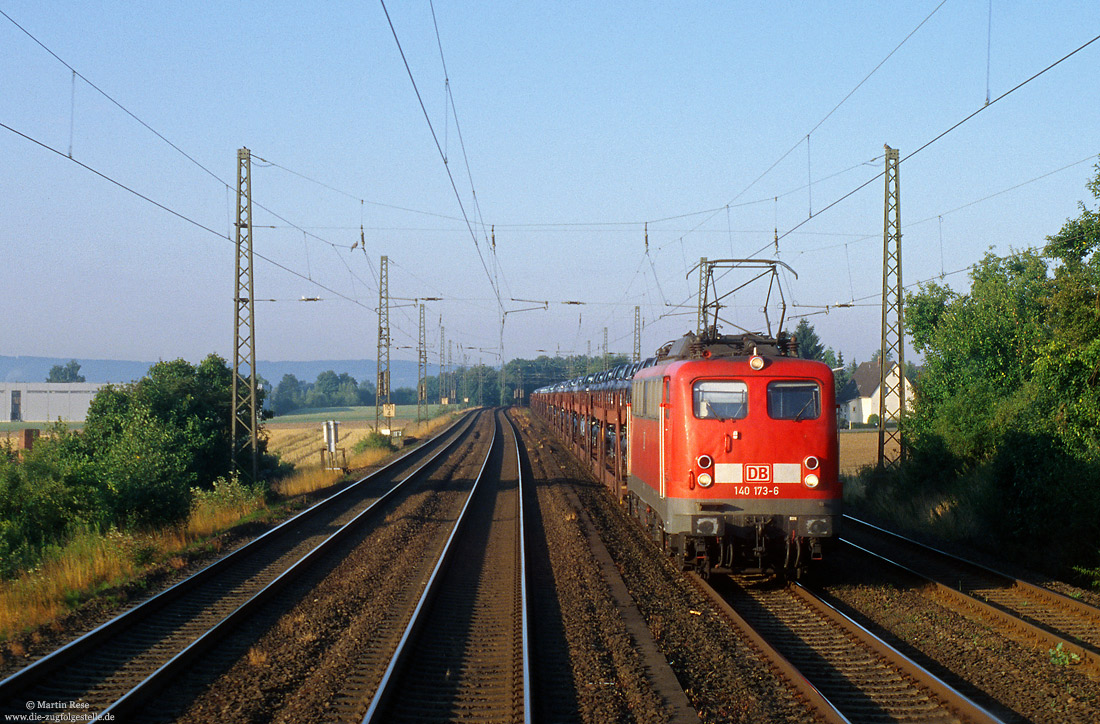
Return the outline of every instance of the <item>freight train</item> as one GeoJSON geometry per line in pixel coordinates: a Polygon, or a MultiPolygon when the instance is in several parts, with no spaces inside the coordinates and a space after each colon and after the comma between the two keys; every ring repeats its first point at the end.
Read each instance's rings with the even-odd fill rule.
{"type": "Polygon", "coordinates": [[[537,389],[531,396],[531,408],[551,424],[665,550],[704,575],[714,571],[768,570],[797,578],[822,556],[836,534],[841,512],[834,374],[826,364],[798,358],[793,340],[782,333],[776,339],[756,334],[724,335],[691,333],[662,347],[654,358],[537,389]]]}

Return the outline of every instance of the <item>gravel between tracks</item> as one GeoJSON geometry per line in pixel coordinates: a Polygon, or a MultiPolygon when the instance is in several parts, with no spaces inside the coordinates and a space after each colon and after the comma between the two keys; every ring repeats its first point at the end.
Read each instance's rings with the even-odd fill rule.
{"type": "Polygon", "coordinates": [[[594,568],[578,527],[579,518],[567,502],[566,490],[574,490],[620,571],[659,648],[704,722],[792,722],[815,721],[807,708],[734,631],[643,534],[599,485],[591,481],[578,463],[537,419],[523,413],[516,415],[527,445],[550,542],[565,629],[578,639],[603,635],[598,646],[590,644],[580,649],[591,653],[573,662],[581,721],[667,721],[661,710],[639,709],[648,685],[641,677],[646,662],[636,660],[635,646],[620,635],[606,635],[621,625],[619,613],[608,611],[596,625],[586,624],[579,613],[606,610],[604,582],[585,580],[594,568]],[[605,687],[590,686],[589,682],[609,682],[605,687]]]}
{"type": "Polygon", "coordinates": [[[952,609],[949,605],[908,577],[886,571],[855,552],[838,550],[828,566],[820,572],[820,580],[829,582],[822,588],[852,614],[900,650],[1008,722],[1100,722],[1100,683],[1090,680],[1071,665],[1055,663],[1049,651],[1034,644],[1018,640],[990,622],[977,621],[952,609]]]}
{"type": "MultiPolygon", "coordinates": [[[[386,513],[386,522],[359,544],[301,599],[285,608],[281,616],[270,622],[270,628],[253,632],[244,631],[235,646],[237,657],[179,716],[169,715],[178,722],[274,721],[309,722],[340,719],[335,709],[345,679],[360,666],[360,657],[382,632],[395,628],[386,616],[406,599],[418,596],[423,582],[410,580],[420,569],[403,565],[404,561],[430,557],[450,527],[481,464],[484,448],[464,442],[461,460],[445,465],[430,476],[437,493],[420,490],[386,513]]],[[[488,415],[478,428],[480,439],[487,441],[491,435],[488,415]]],[[[209,676],[209,672],[199,672],[198,677],[209,676]]]]}

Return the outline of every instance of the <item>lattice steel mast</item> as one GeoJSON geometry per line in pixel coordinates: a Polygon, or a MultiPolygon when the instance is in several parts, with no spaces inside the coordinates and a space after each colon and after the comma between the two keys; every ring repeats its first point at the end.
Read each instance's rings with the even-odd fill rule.
{"type": "Polygon", "coordinates": [[[440,315],[440,339],[439,362],[439,389],[440,405],[444,404],[445,396],[445,348],[445,329],[440,315]]]}
{"type": "Polygon", "coordinates": [[[641,323],[640,306],[635,306],[634,315],[634,337],[633,356],[632,361],[637,362],[641,360],[641,323]]]}
{"type": "Polygon", "coordinates": [[[422,407],[426,402],[427,393],[426,389],[427,361],[426,334],[425,314],[426,310],[422,302],[419,306],[418,368],[417,403],[417,420],[419,425],[422,419],[422,407]]]}
{"type": "Polygon", "coordinates": [[[696,334],[700,337],[706,337],[708,300],[707,296],[708,288],[708,277],[710,273],[706,257],[701,257],[699,267],[699,280],[698,299],[697,322],[696,334]]]}
{"type": "Polygon", "coordinates": [[[378,430],[384,404],[388,405],[390,401],[390,333],[388,283],[388,256],[382,255],[380,262],[379,289],[377,371],[375,423],[375,429],[378,430]]]}
{"type": "Polygon", "coordinates": [[[247,449],[251,453],[251,478],[254,482],[258,477],[258,446],[256,361],[254,322],[253,229],[252,220],[250,151],[246,147],[238,150],[237,162],[238,172],[236,239],[235,309],[235,334],[232,385],[233,410],[231,420],[231,462],[233,469],[240,473],[241,456],[247,449]]]}
{"type": "Polygon", "coordinates": [[[448,358],[447,362],[448,366],[448,396],[451,403],[455,403],[457,396],[457,376],[455,372],[453,353],[453,341],[448,340],[448,358]]]}
{"type": "Polygon", "coordinates": [[[878,461],[880,467],[900,465],[905,460],[906,450],[900,426],[906,410],[905,393],[904,326],[901,239],[899,151],[886,145],[885,170],[883,278],[881,336],[879,359],[880,366],[879,435],[878,461]],[[896,377],[890,374],[890,355],[896,356],[898,371],[896,377]]]}

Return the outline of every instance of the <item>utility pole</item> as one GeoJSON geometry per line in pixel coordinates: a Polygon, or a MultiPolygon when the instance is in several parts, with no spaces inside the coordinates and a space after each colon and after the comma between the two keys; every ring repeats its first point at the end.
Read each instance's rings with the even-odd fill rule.
{"type": "Polygon", "coordinates": [[[633,362],[637,362],[641,361],[641,323],[640,306],[635,306],[634,323],[634,333],[633,362]]]}
{"type": "Polygon", "coordinates": [[[253,231],[251,193],[251,160],[249,148],[240,148],[237,157],[238,180],[237,197],[235,301],[235,335],[232,386],[233,410],[231,424],[231,464],[240,473],[241,455],[246,449],[251,451],[251,480],[258,480],[258,447],[256,361],[254,325],[253,231]],[[239,433],[247,434],[247,439],[239,441],[239,433]]]}
{"type": "Polygon", "coordinates": [[[426,310],[424,304],[420,302],[419,306],[418,368],[417,403],[417,416],[418,425],[422,420],[422,407],[426,402],[426,384],[425,380],[427,373],[427,359],[425,314],[426,310]]]}
{"type": "Polygon", "coordinates": [[[878,461],[879,467],[897,467],[904,463],[906,451],[900,426],[906,410],[905,397],[904,322],[903,307],[899,157],[899,151],[886,145],[885,163],[884,235],[881,340],[879,357],[880,369],[879,442],[878,461]],[[898,366],[896,379],[889,374],[889,360],[891,353],[896,357],[898,366]]]}
{"type": "Polygon", "coordinates": [[[377,370],[375,430],[379,430],[379,423],[383,413],[383,404],[389,405],[390,399],[390,334],[389,311],[388,282],[388,256],[382,255],[380,262],[379,289],[379,310],[377,360],[377,370]]]}
{"type": "Polygon", "coordinates": [[[608,328],[604,326],[603,331],[602,363],[604,372],[608,369],[608,328]]]}

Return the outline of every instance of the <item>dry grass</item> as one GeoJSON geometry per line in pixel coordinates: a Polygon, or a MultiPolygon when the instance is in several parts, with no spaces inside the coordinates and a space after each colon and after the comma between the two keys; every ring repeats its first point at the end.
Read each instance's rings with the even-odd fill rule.
{"type": "Polygon", "coordinates": [[[362,468],[375,466],[395,454],[393,451],[382,448],[368,448],[362,452],[353,455],[349,462],[349,466],[355,468],[362,468]]]}
{"type": "Polygon", "coordinates": [[[338,471],[321,469],[317,467],[301,469],[274,484],[273,489],[279,494],[285,497],[293,497],[316,491],[330,486],[342,479],[342,474],[338,471]]]}
{"type": "Polygon", "coordinates": [[[197,502],[186,525],[145,534],[127,534],[111,531],[105,535],[90,531],[78,531],[66,544],[47,556],[37,568],[12,581],[0,582],[0,639],[58,618],[82,600],[99,590],[131,580],[159,559],[178,569],[186,564],[178,554],[193,544],[229,529],[243,518],[266,507],[261,494],[246,499],[222,503],[207,501],[197,502]]]}
{"type": "MultiPolygon", "coordinates": [[[[239,492],[235,494],[199,496],[186,525],[146,534],[78,532],[63,546],[48,555],[38,567],[15,580],[0,582],[0,640],[57,619],[95,592],[133,580],[159,560],[176,569],[187,564],[180,554],[191,546],[227,530],[248,516],[267,508],[261,493],[239,492]]],[[[292,497],[333,485],[342,477],[338,472],[320,470],[319,465],[309,466],[308,460],[319,460],[321,437],[319,425],[269,430],[271,449],[289,461],[300,460],[303,464],[298,472],[273,486],[283,497],[292,497]]],[[[405,427],[406,436],[425,437],[452,421],[452,414],[417,425],[413,423],[405,427]]],[[[371,429],[365,424],[341,426],[340,446],[349,449],[371,429]]],[[[348,462],[355,467],[373,466],[394,453],[384,450],[368,450],[348,462]]]]}
{"type": "Polygon", "coordinates": [[[257,646],[254,646],[249,649],[247,658],[250,665],[256,667],[261,667],[266,665],[268,658],[267,652],[261,649],[257,646]]]}

